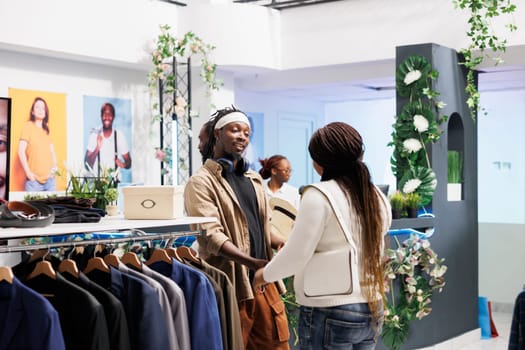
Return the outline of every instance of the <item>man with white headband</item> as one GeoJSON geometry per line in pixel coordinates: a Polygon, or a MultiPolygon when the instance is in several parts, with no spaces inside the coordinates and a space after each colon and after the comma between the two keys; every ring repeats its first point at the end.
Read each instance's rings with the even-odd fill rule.
{"type": "Polygon", "coordinates": [[[251,284],[255,270],[266,265],[273,255],[272,248],[279,249],[285,242],[271,231],[269,204],[260,174],[249,169],[247,161],[242,156],[248,144],[251,131],[249,118],[242,112],[233,107],[219,110],[212,116],[213,133],[203,149],[208,151],[203,156],[206,160],[202,167],[193,175],[185,186],[184,197],[186,212],[188,216],[204,216],[217,218],[217,222],[201,225],[207,234],[198,237],[199,249],[199,257],[227,274],[235,290],[239,313],[235,313],[234,317],[240,317],[240,325],[233,322],[228,334],[227,349],[235,349],[274,350],[289,349],[288,341],[289,337],[288,324],[284,305],[279,295],[285,291],[281,283],[267,284],[264,289],[254,291],[251,284]]]}

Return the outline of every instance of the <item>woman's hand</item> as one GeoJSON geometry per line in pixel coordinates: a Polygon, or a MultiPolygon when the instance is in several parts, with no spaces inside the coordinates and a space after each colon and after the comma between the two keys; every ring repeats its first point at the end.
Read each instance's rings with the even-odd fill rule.
{"type": "Polygon", "coordinates": [[[267,284],[263,277],[263,273],[264,269],[262,268],[261,268],[256,271],[252,284],[253,284],[253,288],[255,291],[259,290],[263,290],[265,285],[267,284]]]}

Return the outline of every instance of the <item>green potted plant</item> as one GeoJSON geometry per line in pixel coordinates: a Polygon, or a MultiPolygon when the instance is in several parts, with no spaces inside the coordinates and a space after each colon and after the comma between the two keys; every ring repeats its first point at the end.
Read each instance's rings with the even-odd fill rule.
{"type": "Polygon", "coordinates": [[[391,194],[389,198],[392,210],[392,218],[394,219],[398,219],[400,218],[405,206],[405,197],[403,193],[399,191],[397,191],[392,194],[391,194]]]}
{"type": "Polygon", "coordinates": [[[462,198],[462,179],[463,161],[462,154],[458,151],[454,150],[450,150],[448,153],[448,176],[447,193],[447,197],[448,201],[460,201],[462,198]]]}
{"type": "Polygon", "coordinates": [[[118,214],[118,210],[117,201],[119,194],[117,189],[115,188],[110,188],[105,191],[104,196],[107,202],[106,209],[106,213],[107,211],[108,215],[113,216],[118,214]]]}
{"type": "Polygon", "coordinates": [[[417,216],[418,209],[421,203],[421,199],[419,194],[415,192],[413,192],[405,195],[405,204],[407,212],[409,218],[416,218],[417,216]]]}

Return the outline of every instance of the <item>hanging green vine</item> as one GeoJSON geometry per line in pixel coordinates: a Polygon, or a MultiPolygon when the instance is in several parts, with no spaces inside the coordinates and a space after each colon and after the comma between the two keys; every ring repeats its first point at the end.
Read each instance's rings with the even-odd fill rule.
{"type": "MultiPolygon", "coordinates": [[[[483,62],[485,58],[492,58],[496,65],[502,62],[502,55],[506,50],[507,40],[500,37],[493,30],[491,21],[495,18],[504,15],[512,14],[516,9],[516,5],[510,0],[453,0],[454,5],[458,8],[470,11],[470,16],[468,20],[469,28],[466,35],[470,38],[470,43],[468,47],[460,50],[464,60],[462,63],[467,69],[467,80],[465,90],[468,96],[466,103],[471,113],[471,117],[475,120],[476,113],[479,109],[479,100],[480,96],[477,86],[475,76],[475,71],[483,62]],[[495,55],[493,58],[490,54],[491,50],[495,55]]],[[[506,28],[511,32],[517,30],[517,26],[513,22],[506,24],[506,28]]]]}

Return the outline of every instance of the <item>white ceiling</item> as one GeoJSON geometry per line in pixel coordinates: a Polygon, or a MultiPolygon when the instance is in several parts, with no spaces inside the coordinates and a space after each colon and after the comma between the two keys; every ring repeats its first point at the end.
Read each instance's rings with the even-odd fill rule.
{"type": "MultiPolygon", "coordinates": [[[[382,62],[382,69],[374,69],[373,65],[365,66],[346,66],[307,68],[291,71],[280,71],[246,72],[233,68],[227,69],[235,74],[237,86],[243,90],[282,97],[303,99],[325,103],[342,102],[346,101],[391,98],[395,97],[394,62],[382,62]],[[364,78],[368,75],[376,75],[372,78],[364,78]],[[368,74],[373,71],[376,74],[368,74]]],[[[525,89],[525,64],[518,65],[495,67],[486,67],[479,71],[479,91],[486,91],[516,90],[525,89]]]]}

